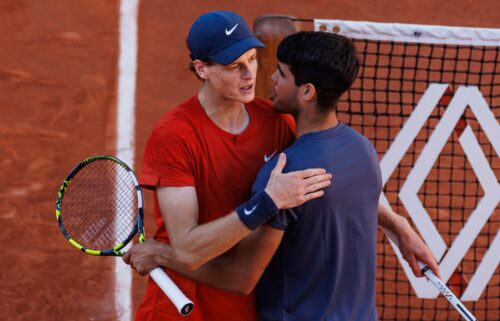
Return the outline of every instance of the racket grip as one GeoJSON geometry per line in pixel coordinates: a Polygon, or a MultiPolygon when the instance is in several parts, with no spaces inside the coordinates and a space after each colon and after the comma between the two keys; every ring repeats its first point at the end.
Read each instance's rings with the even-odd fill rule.
{"type": "Polygon", "coordinates": [[[430,268],[420,261],[416,261],[424,274],[435,286],[443,295],[455,308],[462,316],[465,320],[470,321],[478,321],[475,317],[461,302],[451,291],[434,273],[430,268]]]}
{"type": "Polygon", "coordinates": [[[171,279],[167,275],[162,268],[158,267],[149,272],[150,276],[163,291],[175,306],[180,314],[184,316],[188,315],[193,311],[194,305],[192,301],[188,299],[171,279]]]}
{"type": "MultiPolygon", "coordinates": [[[[451,291],[434,273],[430,268],[421,261],[417,260],[417,263],[422,272],[433,284],[453,306],[465,320],[470,321],[478,321],[475,317],[461,302],[451,291]]],[[[394,244],[399,248],[399,242],[397,236],[389,230],[385,228],[378,226],[394,244]]]]}

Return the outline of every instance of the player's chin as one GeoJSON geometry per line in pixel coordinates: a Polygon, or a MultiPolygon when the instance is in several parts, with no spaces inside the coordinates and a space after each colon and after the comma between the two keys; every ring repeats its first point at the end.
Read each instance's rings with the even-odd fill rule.
{"type": "Polygon", "coordinates": [[[252,84],[251,85],[239,87],[238,93],[242,100],[244,100],[245,103],[248,102],[252,101],[255,97],[255,86],[256,85],[252,84]]]}
{"type": "Polygon", "coordinates": [[[243,103],[248,103],[254,100],[255,96],[255,92],[252,93],[240,94],[239,93],[238,101],[242,102],[243,103]]]}

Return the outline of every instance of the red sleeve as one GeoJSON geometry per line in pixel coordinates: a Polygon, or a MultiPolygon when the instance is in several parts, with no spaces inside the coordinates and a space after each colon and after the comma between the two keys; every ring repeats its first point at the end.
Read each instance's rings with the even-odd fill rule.
{"type": "Polygon", "coordinates": [[[192,155],[186,142],[187,134],[189,137],[189,131],[183,130],[176,130],[175,126],[170,125],[156,126],[147,141],[141,167],[139,180],[141,185],[146,188],[155,188],[158,184],[162,186],[194,186],[195,182],[194,178],[193,163],[192,155]]]}

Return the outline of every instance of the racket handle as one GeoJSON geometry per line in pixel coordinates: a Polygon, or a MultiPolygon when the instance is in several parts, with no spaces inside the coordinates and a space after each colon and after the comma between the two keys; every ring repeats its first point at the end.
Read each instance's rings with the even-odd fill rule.
{"type": "Polygon", "coordinates": [[[167,275],[162,268],[158,267],[149,272],[150,276],[163,291],[175,306],[180,314],[184,316],[189,315],[192,311],[194,307],[193,302],[187,298],[177,286],[167,275]]]}
{"type": "Polygon", "coordinates": [[[436,287],[443,295],[455,308],[462,316],[465,320],[470,321],[478,321],[474,316],[461,302],[451,291],[434,273],[428,266],[421,262],[417,261],[418,264],[424,274],[436,287]]]}
{"type": "MultiPolygon", "coordinates": [[[[470,321],[478,321],[474,316],[461,302],[451,291],[434,273],[429,267],[420,261],[417,260],[417,263],[423,273],[443,295],[461,315],[465,320],[470,321]]],[[[380,226],[379,227],[394,244],[399,248],[399,242],[397,236],[389,230],[380,226]]]]}

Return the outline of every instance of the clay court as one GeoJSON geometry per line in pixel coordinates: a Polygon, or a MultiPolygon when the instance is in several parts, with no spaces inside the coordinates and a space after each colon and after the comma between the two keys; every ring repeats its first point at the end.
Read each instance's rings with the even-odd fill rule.
{"type": "MultiPolygon", "coordinates": [[[[78,252],[64,238],[59,231],[55,217],[55,201],[60,184],[71,168],[90,154],[116,154],[116,120],[119,44],[120,0],[50,0],[44,1],[0,0],[0,181],[0,215],[2,251],[0,258],[0,319],[27,321],[87,320],[102,321],[122,320],[115,306],[115,288],[114,259],[88,256],[78,252]]],[[[251,25],[258,16],[272,14],[290,15],[302,18],[319,18],[494,28],[500,28],[500,2],[496,0],[433,1],[429,0],[390,1],[386,0],[288,1],[203,1],[141,0],[138,9],[138,51],[135,108],[135,169],[138,169],[146,139],[155,121],[164,113],[195,93],[198,82],[188,69],[188,52],[185,46],[185,38],[191,23],[205,11],[225,9],[239,12],[251,25]]],[[[137,307],[143,294],[146,278],[133,276],[132,311],[137,307]]],[[[492,300],[477,305],[485,311],[484,304],[500,307],[500,283],[498,268],[493,278],[492,300]]],[[[153,230],[151,194],[146,192],[146,229],[151,235],[153,230]]],[[[500,312],[489,310],[482,315],[483,319],[500,320],[500,312]]],[[[495,234],[499,226],[498,204],[494,216],[495,222],[490,233],[495,234]]],[[[426,320],[444,320],[438,312],[424,316],[426,320]]],[[[448,302],[441,298],[439,308],[446,311],[448,302]]],[[[500,176],[497,158],[495,176],[500,176]]],[[[460,320],[458,314],[453,314],[453,320],[460,320]]],[[[406,320],[421,320],[407,316],[406,320]]]]}

